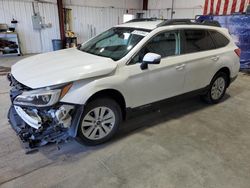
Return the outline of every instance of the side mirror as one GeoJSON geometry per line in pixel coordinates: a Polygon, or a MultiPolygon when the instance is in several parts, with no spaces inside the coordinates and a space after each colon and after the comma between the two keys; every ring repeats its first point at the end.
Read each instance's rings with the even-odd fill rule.
{"type": "Polygon", "coordinates": [[[159,64],[161,60],[161,55],[154,53],[147,53],[143,58],[143,62],[141,64],[141,69],[143,70],[148,68],[148,64],[159,64]]]}

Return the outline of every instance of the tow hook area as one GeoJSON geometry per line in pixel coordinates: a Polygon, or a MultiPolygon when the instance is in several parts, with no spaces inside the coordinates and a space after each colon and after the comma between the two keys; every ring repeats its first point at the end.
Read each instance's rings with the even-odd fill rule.
{"type": "Polygon", "coordinates": [[[53,110],[51,113],[51,115],[55,118],[56,118],[58,124],[64,125],[62,126],[65,128],[69,128],[71,124],[72,118],[70,114],[68,113],[75,107],[68,105],[62,105],[59,109],[54,112],[53,110]]]}
{"type": "Polygon", "coordinates": [[[67,141],[70,137],[69,130],[72,125],[72,119],[75,109],[75,105],[62,104],[49,108],[51,109],[37,109],[29,107],[11,106],[8,117],[9,121],[13,128],[17,133],[23,142],[26,143],[25,147],[29,153],[33,152],[35,149],[46,144],[50,142],[54,142],[58,144],[63,141],[67,141]]]}

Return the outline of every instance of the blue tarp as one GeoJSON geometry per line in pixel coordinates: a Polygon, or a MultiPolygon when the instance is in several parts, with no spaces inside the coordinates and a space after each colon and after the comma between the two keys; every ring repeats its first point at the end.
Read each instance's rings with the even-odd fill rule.
{"type": "Polygon", "coordinates": [[[235,40],[236,45],[241,49],[241,54],[240,59],[241,65],[241,69],[250,69],[250,15],[246,15],[242,14],[243,15],[230,15],[214,16],[210,15],[206,16],[201,16],[197,19],[206,20],[214,20],[218,21],[221,25],[223,27],[227,28],[235,40]]]}

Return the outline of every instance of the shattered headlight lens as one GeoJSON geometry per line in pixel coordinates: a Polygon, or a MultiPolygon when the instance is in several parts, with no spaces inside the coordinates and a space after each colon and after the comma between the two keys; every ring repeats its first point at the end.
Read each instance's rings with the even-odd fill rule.
{"type": "Polygon", "coordinates": [[[65,86],[61,89],[52,89],[48,88],[44,89],[40,89],[31,91],[24,92],[20,95],[16,97],[13,103],[14,103],[14,105],[28,106],[45,107],[53,105],[59,101],[68,91],[70,88],[72,84],[70,84],[65,86]]]}

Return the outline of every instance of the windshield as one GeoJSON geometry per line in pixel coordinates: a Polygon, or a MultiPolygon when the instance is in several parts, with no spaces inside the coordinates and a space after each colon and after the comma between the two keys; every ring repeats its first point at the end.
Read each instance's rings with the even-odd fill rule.
{"type": "Polygon", "coordinates": [[[132,48],[148,34],[149,30],[145,30],[133,28],[112,28],[102,33],[96,37],[87,42],[80,47],[80,50],[89,53],[100,56],[107,57],[108,57],[116,61],[120,59],[126,55],[132,48]]]}

